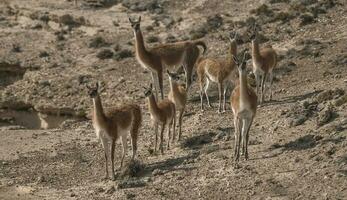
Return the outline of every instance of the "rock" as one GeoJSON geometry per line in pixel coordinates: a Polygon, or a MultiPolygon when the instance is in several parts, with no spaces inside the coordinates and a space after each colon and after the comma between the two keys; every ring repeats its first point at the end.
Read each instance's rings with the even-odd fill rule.
{"type": "Polygon", "coordinates": [[[103,59],[108,59],[112,58],[114,54],[112,50],[108,49],[103,49],[99,51],[96,56],[98,57],[96,58],[103,59]]]}
{"type": "Polygon", "coordinates": [[[161,21],[167,29],[168,28],[170,28],[173,24],[174,26],[175,21],[172,17],[168,16],[163,16],[161,21]]]}
{"type": "Polygon", "coordinates": [[[334,117],[336,117],[337,114],[334,112],[334,108],[331,106],[329,106],[327,107],[320,112],[317,118],[317,127],[322,126],[326,124],[331,121],[334,117]]]}
{"type": "Polygon", "coordinates": [[[164,173],[164,171],[160,169],[155,169],[154,171],[153,169],[152,175],[155,176],[163,175],[164,173]]]}
{"type": "Polygon", "coordinates": [[[120,174],[120,176],[124,178],[125,177],[138,177],[142,173],[144,169],[144,165],[138,160],[134,160],[129,163],[129,164],[124,167],[123,168],[120,174]]]}
{"type": "Polygon", "coordinates": [[[288,22],[295,17],[295,16],[287,12],[278,12],[280,13],[276,13],[272,20],[273,21],[282,21],[284,24],[284,22],[288,22]]]}
{"type": "Polygon", "coordinates": [[[347,103],[347,95],[346,94],[340,97],[334,101],[333,100],[333,105],[338,107],[346,103],[347,103]]]}
{"type": "Polygon", "coordinates": [[[115,54],[115,58],[116,60],[120,60],[131,57],[134,57],[134,53],[132,51],[127,49],[124,49],[119,51],[115,54]]]}
{"type": "Polygon", "coordinates": [[[146,186],[146,182],[142,180],[134,179],[129,179],[131,180],[126,180],[122,181],[118,184],[118,188],[121,189],[131,188],[138,187],[142,187],[146,186]]]}
{"type": "Polygon", "coordinates": [[[315,22],[315,17],[310,13],[305,13],[301,15],[300,18],[301,19],[300,26],[304,26],[315,22]]]}
{"type": "Polygon", "coordinates": [[[223,25],[223,19],[220,14],[219,16],[218,14],[216,15],[210,16],[208,17],[206,23],[208,32],[209,31],[215,30],[217,29],[223,25]]]}
{"type": "Polygon", "coordinates": [[[153,26],[150,25],[145,27],[146,31],[148,31],[149,32],[154,30],[153,26]]]}
{"type": "Polygon", "coordinates": [[[97,48],[104,47],[109,45],[105,40],[103,37],[99,36],[96,37],[91,39],[90,43],[89,44],[89,48],[97,48]]]}
{"type": "Polygon", "coordinates": [[[270,3],[272,4],[281,3],[288,3],[291,1],[289,0],[270,0],[269,4],[270,3]]]}
{"type": "Polygon", "coordinates": [[[273,16],[274,14],[274,13],[266,4],[262,4],[262,5],[255,9],[253,9],[249,12],[252,14],[255,14],[257,16],[261,15],[268,16],[273,16]]]}
{"type": "Polygon", "coordinates": [[[111,6],[119,2],[119,0],[83,0],[83,4],[82,5],[86,7],[95,8],[99,8],[111,6]]]}
{"type": "Polygon", "coordinates": [[[15,118],[13,117],[0,117],[0,123],[14,124],[13,123],[15,122],[15,118]]]}
{"type": "Polygon", "coordinates": [[[114,186],[110,186],[105,192],[107,194],[113,194],[116,190],[114,186]]]}
{"type": "Polygon", "coordinates": [[[135,194],[131,193],[127,193],[126,195],[126,199],[133,199],[137,196],[135,194]]]}
{"type": "Polygon", "coordinates": [[[40,183],[46,182],[46,180],[44,176],[39,176],[36,181],[37,184],[40,183]]]}
{"type": "Polygon", "coordinates": [[[100,187],[96,188],[94,192],[97,193],[101,193],[105,191],[104,188],[100,187]]]}
{"type": "Polygon", "coordinates": [[[318,94],[315,99],[318,103],[322,103],[324,102],[332,99],[335,98],[335,99],[340,97],[340,96],[344,95],[345,91],[339,88],[335,88],[337,89],[330,90],[326,90],[318,94]]]}
{"type": "Polygon", "coordinates": [[[49,53],[45,51],[41,51],[39,54],[39,56],[40,58],[49,57],[49,53]]]}
{"type": "Polygon", "coordinates": [[[79,18],[74,18],[73,16],[69,14],[66,14],[59,17],[59,23],[66,25],[70,27],[79,27],[77,26],[85,25],[86,23],[86,21],[84,17],[83,16],[77,17],[79,18]]]}
{"type": "Polygon", "coordinates": [[[13,44],[12,47],[11,52],[17,53],[22,52],[21,48],[19,44],[13,44]]]}
{"type": "Polygon", "coordinates": [[[165,39],[167,43],[173,43],[177,41],[177,39],[175,38],[176,37],[170,34],[165,38],[167,39],[165,39]]]}
{"type": "Polygon", "coordinates": [[[123,6],[131,10],[136,12],[143,11],[149,11],[153,13],[159,14],[163,12],[162,6],[159,4],[158,0],[148,0],[144,1],[140,0],[123,0],[122,3],[123,6]]]}
{"type": "Polygon", "coordinates": [[[152,43],[159,42],[159,38],[156,36],[150,35],[152,36],[148,36],[146,40],[147,43],[152,43]]]}
{"type": "Polygon", "coordinates": [[[307,116],[303,115],[298,115],[298,116],[291,121],[290,120],[290,125],[291,127],[296,126],[302,125],[308,118],[307,116]]]}
{"type": "Polygon", "coordinates": [[[197,28],[192,30],[189,33],[191,41],[192,40],[200,39],[200,38],[204,37],[207,33],[207,31],[205,27],[203,26],[201,26],[197,28]]]}

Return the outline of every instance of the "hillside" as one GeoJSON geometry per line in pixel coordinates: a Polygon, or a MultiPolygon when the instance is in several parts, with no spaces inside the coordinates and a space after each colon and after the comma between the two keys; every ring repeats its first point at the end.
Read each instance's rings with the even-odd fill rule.
{"type": "MultiPolygon", "coordinates": [[[[347,199],[347,2],[343,0],[266,0],[261,1],[181,0],[174,1],[164,0],[79,0],[76,7],[72,1],[58,0],[2,0],[0,7],[0,138],[0,199],[192,199],[347,199]],[[250,131],[249,161],[241,159],[239,168],[233,168],[233,155],[234,133],[233,116],[228,99],[227,112],[218,115],[218,90],[216,84],[212,84],[209,94],[213,107],[201,112],[198,82],[194,82],[189,94],[187,109],[183,121],[183,139],[163,155],[153,155],[153,141],[154,137],[143,86],[148,86],[151,80],[151,74],[139,65],[135,58],[134,37],[128,17],[142,17],[141,29],[148,45],[195,39],[203,39],[208,46],[207,57],[224,57],[227,53],[229,32],[236,30],[240,36],[238,51],[251,47],[248,32],[255,21],[261,28],[261,46],[271,45],[278,52],[279,62],[275,70],[274,98],[258,108],[256,117],[250,131]],[[131,173],[125,169],[116,172],[116,181],[104,180],[104,154],[101,144],[96,138],[90,119],[92,101],[88,95],[86,85],[93,84],[100,80],[105,92],[101,95],[105,108],[125,102],[136,102],[141,106],[143,115],[136,166],[131,173]]],[[[118,170],[121,154],[121,146],[119,141],[116,146],[115,163],[118,170]]],[[[165,73],[164,84],[165,94],[169,92],[168,79],[165,73]]],[[[130,147],[124,162],[130,163],[130,147]]],[[[247,68],[251,70],[250,59],[247,68]]],[[[249,80],[255,79],[251,74],[249,80]]]]}

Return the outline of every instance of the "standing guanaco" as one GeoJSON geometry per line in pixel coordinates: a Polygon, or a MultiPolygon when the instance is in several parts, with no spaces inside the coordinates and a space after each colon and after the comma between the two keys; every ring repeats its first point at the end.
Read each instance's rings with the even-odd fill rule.
{"type": "Polygon", "coordinates": [[[265,47],[261,49],[260,49],[259,45],[258,32],[255,24],[253,27],[253,31],[250,37],[252,46],[252,53],[253,71],[256,81],[256,89],[257,95],[261,95],[260,98],[260,103],[264,102],[265,89],[266,85],[267,77],[269,77],[270,102],[272,100],[272,96],[273,70],[277,64],[277,55],[275,50],[270,46],[265,47]],[[260,92],[259,89],[259,84],[260,86],[260,92]]]}
{"type": "Polygon", "coordinates": [[[99,92],[100,88],[100,84],[97,82],[96,87],[92,88],[88,86],[89,92],[88,90],[89,95],[93,100],[93,112],[92,119],[94,128],[96,132],[97,138],[101,140],[104,150],[106,163],[105,161],[106,179],[109,177],[108,170],[109,144],[111,140],[111,161],[112,179],[115,180],[114,167],[114,157],[115,143],[119,137],[121,139],[123,148],[121,161],[120,168],[122,168],[124,159],[127,149],[127,136],[130,132],[132,148],[132,160],[134,160],[137,149],[137,143],[139,131],[140,125],[141,127],[142,117],[141,110],[139,106],[135,104],[126,104],[119,107],[115,107],[110,109],[105,112],[103,108],[99,92]]]}
{"type": "Polygon", "coordinates": [[[158,89],[157,85],[159,84],[159,88],[161,93],[161,98],[164,99],[163,86],[163,70],[164,66],[170,67],[179,65],[183,65],[185,71],[187,90],[190,86],[192,81],[193,69],[197,59],[198,59],[200,52],[198,46],[202,46],[204,50],[203,51],[204,54],[207,48],[205,43],[201,40],[193,41],[188,41],[165,44],[158,45],[152,48],[146,47],[140,27],[141,17],[139,17],[137,21],[134,21],[129,18],[129,20],[133,29],[135,37],[135,41],[136,57],[141,66],[151,71],[152,78],[152,82],[156,89],[156,97],[158,97],[158,89]],[[155,81],[155,77],[157,77],[157,81],[155,81]]]}
{"type": "Polygon", "coordinates": [[[234,150],[234,155],[235,165],[239,161],[240,151],[240,146],[242,142],[242,151],[245,155],[245,159],[248,160],[248,151],[249,131],[256,113],[257,105],[257,96],[253,89],[248,85],[247,78],[246,65],[246,61],[245,57],[247,52],[245,52],[241,63],[236,57],[232,57],[237,65],[238,70],[239,74],[239,84],[236,86],[231,95],[231,105],[234,116],[235,137],[234,150]]]}
{"type": "MultiPolygon", "coordinates": [[[[179,80],[179,76],[177,74],[173,73],[172,73],[168,70],[167,69],[167,73],[169,77],[170,87],[170,91],[168,97],[168,99],[172,101],[175,105],[176,110],[180,111],[179,112],[179,129],[178,140],[182,139],[181,138],[182,131],[181,130],[182,124],[182,120],[186,105],[187,99],[187,92],[185,86],[182,84],[178,84],[177,81],[179,80]]],[[[175,136],[174,139],[175,141],[175,136]]]]}
{"type": "Polygon", "coordinates": [[[148,104],[149,110],[151,117],[152,123],[155,128],[155,145],[154,149],[155,153],[157,150],[158,132],[158,128],[159,124],[161,127],[159,148],[162,154],[163,154],[163,135],[166,125],[167,127],[167,137],[168,135],[167,144],[167,149],[169,149],[171,136],[171,126],[173,129],[173,136],[175,135],[176,117],[175,118],[176,114],[175,104],[169,100],[165,99],[158,103],[157,102],[153,94],[153,87],[151,83],[149,88],[145,88],[145,92],[144,93],[145,95],[148,99],[148,104]]]}
{"type": "Polygon", "coordinates": [[[201,109],[202,110],[204,109],[203,102],[203,87],[207,101],[209,108],[211,106],[207,92],[208,90],[210,81],[218,83],[219,99],[219,108],[218,112],[221,113],[222,111],[222,98],[223,100],[223,113],[226,109],[226,100],[227,84],[232,81],[233,72],[235,68],[235,64],[232,57],[237,55],[237,44],[236,40],[237,34],[236,32],[230,34],[229,38],[230,44],[229,51],[227,57],[222,59],[208,58],[202,59],[198,59],[197,66],[197,72],[199,80],[200,89],[201,109]]]}

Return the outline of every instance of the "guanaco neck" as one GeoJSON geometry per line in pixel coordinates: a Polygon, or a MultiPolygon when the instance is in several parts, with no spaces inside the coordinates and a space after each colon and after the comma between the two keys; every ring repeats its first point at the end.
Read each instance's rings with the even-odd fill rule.
{"type": "Polygon", "coordinates": [[[142,32],[140,29],[139,31],[135,31],[135,43],[136,53],[138,57],[143,58],[141,57],[148,54],[148,53],[145,46],[143,37],[142,32]]]}
{"type": "Polygon", "coordinates": [[[151,115],[156,115],[159,111],[159,109],[155,98],[153,94],[151,94],[148,98],[149,112],[150,110],[151,115]]]}
{"type": "Polygon", "coordinates": [[[259,43],[257,38],[256,37],[253,41],[252,39],[252,55],[253,59],[258,60],[260,57],[260,52],[259,43]]]}
{"type": "Polygon", "coordinates": [[[98,95],[94,98],[93,99],[93,104],[94,110],[93,115],[94,123],[99,124],[97,125],[102,125],[104,121],[105,122],[106,121],[106,117],[104,113],[103,107],[101,101],[101,99],[99,95],[98,95]]]}
{"type": "Polygon", "coordinates": [[[237,56],[237,46],[236,41],[237,40],[233,39],[230,44],[228,58],[228,62],[230,65],[234,64],[233,57],[233,56],[237,56]]]}
{"type": "Polygon", "coordinates": [[[171,90],[173,94],[174,94],[178,92],[178,85],[174,80],[173,82],[171,78],[169,78],[170,88],[170,92],[171,90]]]}
{"type": "Polygon", "coordinates": [[[240,102],[245,102],[243,101],[247,100],[248,96],[248,88],[247,77],[246,73],[239,73],[240,89],[240,102]]]}

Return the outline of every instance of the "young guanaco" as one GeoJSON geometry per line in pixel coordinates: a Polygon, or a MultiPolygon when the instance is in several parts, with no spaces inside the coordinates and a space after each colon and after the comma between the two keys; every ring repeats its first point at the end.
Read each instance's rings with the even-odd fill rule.
{"type": "Polygon", "coordinates": [[[265,89],[266,85],[267,77],[269,78],[270,102],[272,100],[272,96],[273,70],[277,64],[277,55],[275,50],[270,46],[265,47],[261,49],[260,49],[259,45],[258,32],[255,24],[253,27],[253,31],[250,38],[252,42],[251,41],[252,47],[252,54],[253,68],[253,72],[255,76],[256,82],[256,89],[257,95],[261,95],[260,98],[260,103],[264,102],[265,89]],[[260,86],[260,92],[259,89],[259,84],[260,86]]]}
{"type": "Polygon", "coordinates": [[[201,40],[193,41],[188,41],[165,44],[158,45],[152,48],[146,47],[141,29],[140,28],[141,17],[139,17],[137,21],[134,21],[129,18],[129,20],[133,29],[135,37],[135,41],[136,57],[141,66],[151,71],[152,78],[152,82],[156,89],[156,95],[158,98],[158,89],[157,85],[159,84],[159,87],[161,94],[162,99],[164,99],[163,86],[163,70],[164,66],[169,67],[178,66],[182,65],[185,71],[187,88],[191,86],[194,65],[200,54],[198,46],[202,46],[204,50],[203,51],[204,54],[207,48],[205,43],[201,40]],[[157,81],[154,79],[157,78],[157,81]]]}
{"type": "Polygon", "coordinates": [[[232,83],[233,74],[234,68],[235,70],[235,65],[234,61],[232,57],[237,55],[237,44],[236,40],[237,34],[235,31],[235,33],[231,33],[229,37],[230,45],[228,54],[226,58],[220,59],[211,58],[199,59],[197,63],[197,71],[199,82],[200,88],[201,110],[205,109],[204,108],[203,103],[203,87],[207,101],[209,108],[211,106],[207,92],[208,90],[210,81],[214,82],[218,84],[219,98],[219,108],[218,113],[225,112],[226,108],[226,94],[228,87],[228,83],[232,83]],[[223,100],[223,112],[222,109],[222,98],[223,100]]]}
{"type": "Polygon", "coordinates": [[[234,150],[234,155],[235,165],[239,161],[240,151],[240,146],[242,142],[242,151],[245,155],[245,159],[248,160],[248,151],[249,131],[256,113],[257,105],[257,96],[253,89],[248,85],[247,78],[246,65],[246,61],[245,57],[247,52],[245,52],[241,63],[236,57],[232,57],[237,65],[238,70],[239,74],[239,82],[233,91],[231,95],[231,105],[234,116],[235,137],[234,150]]]}
{"type": "Polygon", "coordinates": [[[122,168],[125,155],[127,151],[127,137],[130,131],[131,142],[132,146],[132,160],[134,160],[137,149],[137,143],[139,131],[140,125],[141,127],[142,117],[141,110],[139,106],[135,104],[127,104],[104,111],[99,92],[101,86],[97,82],[96,87],[92,88],[88,86],[89,91],[88,92],[93,101],[93,112],[92,119],[94,128],[96,132],[97,138],[101,140],[104,149],[106,162],[105,163],[106,179],[109,177],[108,170],[109,144],[109,140],[111,143],[111,165],[112,179],[115,180],[114,167],[114,159],[115,143],[119,137],[121,139],[123,148],[121,161],[120,168],[122,168]]]}
{"type": "Polygon", "coordinates": [[[152,124],[154,125],[155,129],[155,145],[154,149],[155,153],[157,150],[158,132],[158,128],[159,124],[161,127],[159,148],[162,154],[163,154],[163,134],[166,126],[167,128],[167,137],[168,135],[167,144],[167,148],[168,150],[170,145],[171,131],[171,126],[173,129],[173,135],[175,135],[176,117],[176,111],[174,103],[167,99],[165,99],[158,103],[157,102],[153,94],[153,87],[151,83],[149,88],[145,88],[145,92],[144,93],[148,100],[148,104],[149,110],[151,116],[152,124]]]}
{"type": "MultiPolygon", "coordinates": [[[[170,87],[170,91],[168,95],[168,99],[172,101],[175,105],[176,110],[180,111],[179,112],[179,129],[178,140],[182,139],[181,138],[182,130],[181,132],[182,124],[182,120],[186,105],[187,99],[187,91],[184,85],[182,84],[178,84],[177,81],[179,80],[179,76],[177,74],[173,73],[172,73],[168,70],[167,69],[167,73],[169,77],[170,87]]],[[[175,136],[174,139],[175,141],[175,136]]]]}

